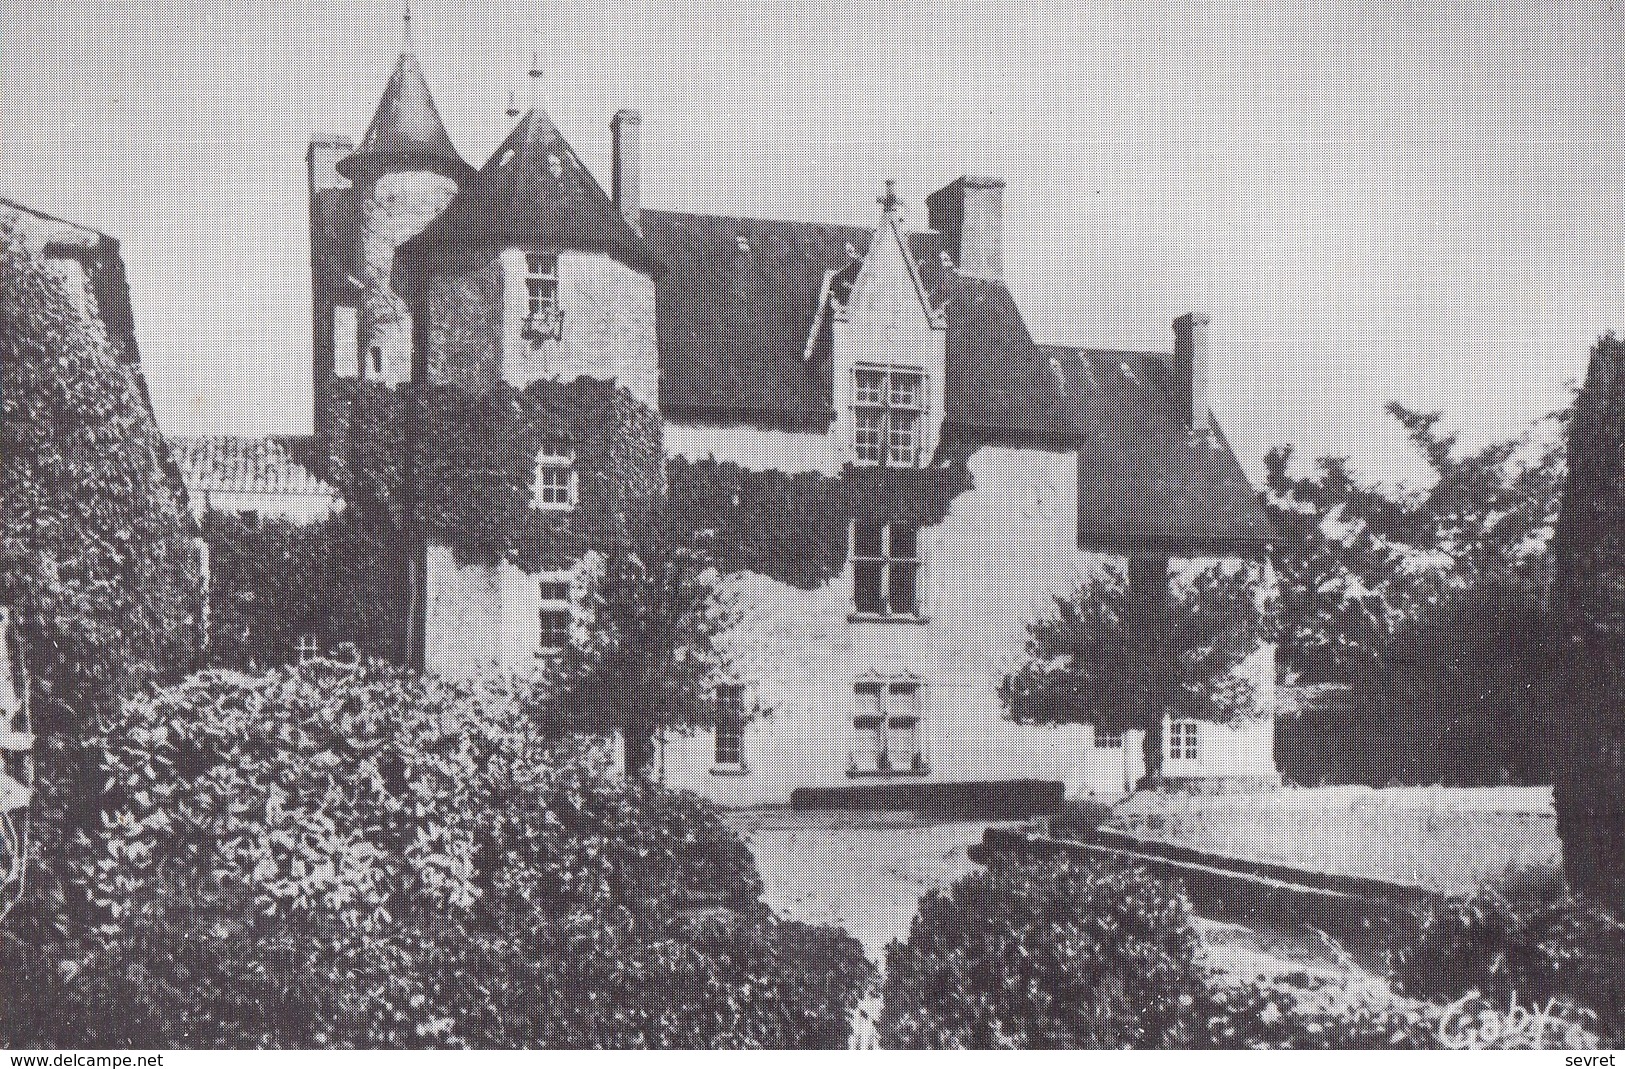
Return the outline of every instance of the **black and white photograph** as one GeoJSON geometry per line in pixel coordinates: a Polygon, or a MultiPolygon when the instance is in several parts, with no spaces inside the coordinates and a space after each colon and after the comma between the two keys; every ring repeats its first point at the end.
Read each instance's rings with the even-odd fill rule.
{"type": "Polygon", "coordinates": [[[1625,9],[1607,0],[986,3],[898,0],[560,4],[518,0],[8,0],[0,12],[0,1043],[11,1067],[202,1068],[183,1051],[636,1050],[1576,1051],[1562,1065],[1608,1067],[1625,1036],[1625,9]]]}

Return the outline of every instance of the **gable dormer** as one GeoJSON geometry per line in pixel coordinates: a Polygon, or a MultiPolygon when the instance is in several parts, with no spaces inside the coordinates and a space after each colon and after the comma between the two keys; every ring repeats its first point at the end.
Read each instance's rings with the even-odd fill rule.
{"type": "Polygon", "coordinates": [[[832,324],[832,403],[838,456],[862,465],[916,467],[928,465],[940,440],[943,419],[946,319],[933,302],[911,250],[900,201],[890,181],[880,199],[881,217],[850,286],[828,287],[832,324]]]}

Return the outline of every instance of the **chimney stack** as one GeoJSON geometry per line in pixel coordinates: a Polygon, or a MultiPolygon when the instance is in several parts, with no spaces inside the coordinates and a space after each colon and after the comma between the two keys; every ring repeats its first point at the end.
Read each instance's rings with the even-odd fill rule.
{"type": "Polygon", "coordinates": [[[1192,311],[1173,321],[1175,340],[1174,365],[1175,400],[1181,418],[1192,431],[1206,434],[1211,430],[1209,403],[1208,333],[1209,316],[1192,311]]]}
{"type": "Polygon", "coordinates": [[[1005,183],[1002,178],[983,176],[964,176],[926,198],[928,225],[945,236],[962,275],[989,280],[1002,280],[1004,237],[1002,201],[1005,183]]]}
{"type": "Polygon", "coordinates": [[[641,179],[640,154],[641,112],[623,108],[616,113],[611,122],[612,140],[612,199],[617,209],[628,224],[641,233],[641,179]]]}

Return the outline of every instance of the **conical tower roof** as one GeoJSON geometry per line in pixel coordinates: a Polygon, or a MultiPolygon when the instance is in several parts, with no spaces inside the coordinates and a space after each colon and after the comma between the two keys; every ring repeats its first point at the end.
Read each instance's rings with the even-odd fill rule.
{"type": "Polygon", "coordinates": [[[465,183],[439,216],[398,251],[408,262],[433,254],[428,250],[452,248],[506,249],[512,247],[601,252],[636,270],[652,274],[656,268],[651,251],[640,234],[626,221],[542,108],[532,107],[479,171],[465,183]]]}
{"type": "Polygon", "coordinates": [[[420,168],[438,171],[460,180],[472,169],[458,153],[445,130],[414,49],[408,31],[401,55],[390,77],[373,118],[356,151],[339,162],[336,169],[344,176],[352,179],[369,170],[376,172],[387,169],[420,168]]]}

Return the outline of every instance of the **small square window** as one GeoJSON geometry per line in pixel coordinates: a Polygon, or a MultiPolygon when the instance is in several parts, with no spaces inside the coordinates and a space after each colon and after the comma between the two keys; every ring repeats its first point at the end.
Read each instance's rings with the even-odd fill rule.
{"type": "Polygon", "coordinates": [[[298,662],[302,664],[315,659],[319,656],[319,647],[313,635],[303,635],[298,639],[296,650],[298,662]]]}

